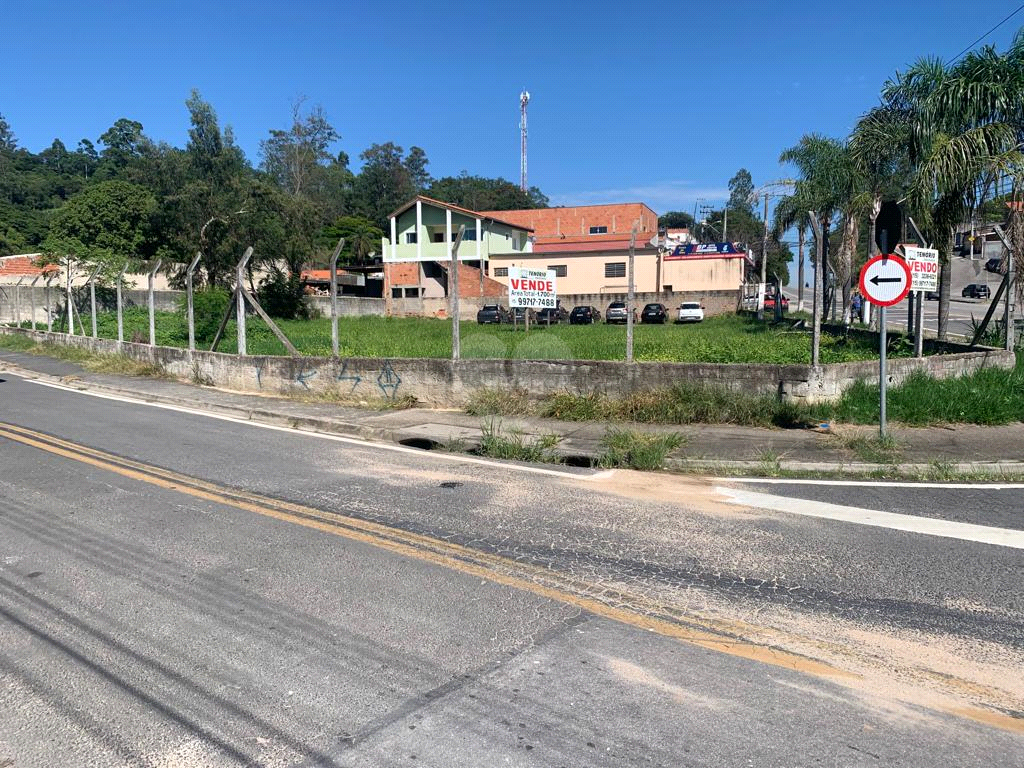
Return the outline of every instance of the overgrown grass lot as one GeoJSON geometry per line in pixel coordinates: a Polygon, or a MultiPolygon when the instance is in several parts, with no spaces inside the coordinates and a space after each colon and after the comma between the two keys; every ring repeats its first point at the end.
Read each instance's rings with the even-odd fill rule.
{"type": "MultiPolygon", "coordinates": [[[[792,427],[824,422],[859,424],[878,423],[878,384],[863,382],[851,387],[838,402],[810,407],[784,403],[771,396],[754,396],[682,381],[668,388],[613,398],[597,393],[582,395],[561,393],[536,401],[527,392],[506,388],[479,391],[465,410],[475,415],[533,414],[566,420],[682,424],[708,423],[792,427]]],[[[635,331],[635,358],[644,361],[789,364],[809,362],[809,335],[784,324],[769,326],[741,316],[713,317],[698,325],[636,326],[635,331]]],[[[987,369],[957,379],[937,380],[920,373],[888,392],[888,418],[893,422],[919,426],[962,423],[990,425],[1024,422],[1024,351],[1020,350],[1015,370],[987,369]]],[[[510,326],[481,326],[468,322],[462,324],[461,346],[463,358],[491,358],[620,360],[624,357],[625,329],[621,326],[559,326],[532,328],[528,333],[510,326]]],[[[450,357],[451,325],[449,321],[417,318],[342,318],[339,322],[340,352],[343,357],[450,357]]],[[[93,356],[105,359],[90,361],[88,352],[49,345],[42,347],[20,337],[0,337],[0,347],[74,358],[94,370],[150,375],[160,374],[119,356],[93,356]]],[[[328,356],[331,352],[329,319],[281,322],[279,326],[303,354],[328,356]]],[[[878,355],[874,343],[822,335],[822,362],[827,363],[872,359],[878,355]]],[[[179,313],[159,312],[155,320],[158,345],[187,346],[187,325],[179,313]]],[[[284,355],[285,349],[261,320],[247,319],[249,354],[284,355]]],[[[148,312],[134,307],[125,313],[125,340],[148,342],[148,312]]],[[[197,322],[198,347],[208,349],[220,317],[197,322]]],[[[111,312],[99,314],[99,336],[116,339],[116,315],[111,312]]],[[[231,353],[237,351],[233,320],[219,349],[231,353]]],[[[909,347],[897,344],[890,348],[891,356],[910,355],[909,347]]]]}
{"type": "MultiPolygon", "coordinates": [[[[640,361],[788,364],[809,363],[809,333],[803,330],[792,330],[789,322],[773,326],[745,317],[730,315],[710,318],[699,324],[637,325],[634,330],[634,358],[640,361]]],[[[599,324],[587,326],[532,326],[528,332],[510,325],[485,325],[464,321],[460,324],[462,358],[606,360],[624,360],[626,331],[624,326],[599,324]]],[[[451,321],[426,318],[389,318],[372,316],[339,319],[339,349],[341,357],[406,357],[449,358],[451,354],[451,321]]],[[[301,353],[316,356],[331,355],[330,319],[275,321],[301,353]]],[[[877,346],[852,337],[848,340],[822,334],[821,362],[832,363],[871,359],[877,355],[877,346]]],[[[251,316],[246,321],[248,354],[256,355],[282,355],[288,352],[263,321],[251,316]]],[[[155,321],[157,345],[187,347],[187,327],[183,314],[157,311],[155,321]]],[[[149,341],[148,311],[135,307],[124,311],[125,341],[149,341]]],[[[197,347],[208,350],[218,323],[219,318],[197,318],[197,347]]],[[[98,334],[105,338],[117,338],[116,313],[104,312],[98,315],[98,334]]],[[[236,327],[232,319],[217,350],[230,353],[237,352],[236,327]]],[[[903,349],[893,348],[894,357],[908,353],[903,349]]],[[[89,316],[85,315],[86,332],[91,333],[89,316]]]]}

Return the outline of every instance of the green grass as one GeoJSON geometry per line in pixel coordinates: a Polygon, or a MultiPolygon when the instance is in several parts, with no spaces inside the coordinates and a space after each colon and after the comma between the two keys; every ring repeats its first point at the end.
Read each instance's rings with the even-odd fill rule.
{"type": "MultiPolygon", "coordinates": [[[[962,423],[994,425],[1024,421],[1024,353],[1019,352],[1016,367],[1011,370],[987,368],[968,375],[952,379],[937,380],[917,371],[899,386],[889,389],[887,393],[887,416],[890,421],[916,426],[962,423]]],[[[844,393],[838,403],[819,406],[812,411],[816,414],[839,422],[858,424],[878,423],[879,415],[879,390],[877,384],[859,382],[844,393]]]]}
{"type": "Polygon", "coordinates": [[[539,405],[539,415],[570,421],[588,421],[603,420],[677,424],[711,423],[756,426],[794,426],[809,417],[809,412],[794,404],[779,402],[775,396],[754,396],[718,387],[681,382],[665,389],[638,392],[618,399],[598,393],[583,395],[561,393],[552,396],[539,405]]]}
{"type": "MultiPolygon", "coordinates": [[[[634,330],[634,357],[641,361],[788,364],[809,362],[809,335],[804,331],[791,331],[789,324],[773,326],[745,317],[729,315],[710,318],[699,325],[636,326],[634,330]]],[[[461,323],[461,351],[464,358],[600,360],[624,360],[625,328],[607,325],[539,327],[528,332],[508,326],[479,326],[473,322],[461,323]]],[[[342,357],[401,358],[405,357],[448,358],[451,354],[451,322],[445,319],[368,317],[339,319],[339,352],[342,357]]],[[[277,321],[283,332],[304,355],[321,356],[331,355],[330,319],[277,321]]],[[[823,363],[871,359],[878,353],[874,345],[855,338],[845,339],[826,335],[822,336],[821,357],[823,363]]],[[[247,351],[254,355],[282,355],[288,353],[261,319],[250,316],[247,320],[247,351]]],[[[187,347],[187,328],[182,314],[157,311],[155,321],[157,344],[167,346],[187,347]]],[[[134,306],[124,312],[124,340],[149,342],[148,311],[134,306]]],[[[98,314],[98,334],[104,338],[117,338],[116,312],[102,312],[98,314]]],[[[232,353],[237,351],[235,320],[230,321],[218,351],[232,353]]],[[[199,339],[197,347],[208,350],[211,338],[199,339]]]]}
{"type": "Polygon", "coordinates": [[[478,452],[481,455],[499,459],[529,462],[560,463],[560,459],[555,450],[561,438],[553,434],[547,434],[534,438],[529,438],[520,430],[502,431],[501,422],[493,420],[481,426],[482,434],[478,452]]]}
{"type": "Polygon", "coordinates": [[[609,429],[602,439],[603,452],[598,461],[599,466],[614,468],[620,467],[638,470],[655,470],[663,468],[667,455],[685,442],[684,437],[678,433],[656,434],[616,429],[609,429]]]}
{"type": "Polygon", "coordinates": [[[848,439],[844,441],[847,448],[854,452],[861,461],[869,463],[882,464],[896,464],[900,457],[900,448],[895,439],[888,435],[884,437],[859,435],[848,439]]]}

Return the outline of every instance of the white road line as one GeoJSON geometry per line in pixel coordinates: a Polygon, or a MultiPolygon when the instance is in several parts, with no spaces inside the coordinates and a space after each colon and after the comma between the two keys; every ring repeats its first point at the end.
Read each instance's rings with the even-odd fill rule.
{"type": "Polygon", "coordinates": [[[147,401],[119,395],[112,395],[84,390],[38,379],[24,378],[22,380],[46,387],[80,395],[150,407],[210,418],[237,424],[349,444],[367,448],[384,450],[452,462],[479,465],[576,480],[593,481],[606,479],[614,474],[614,469],[591,474],[578,474],[551,469],[502,462],[457,454],[429,451],[398,445],[370,441],[344,436],[269,424],[181,406],[147,401]]]}
{"type": "Polygon", "coordinates": [[[1019,549],[1024,549],[1024,531],[998,528],[931,518],[885,512],[801,499],[796,499],[724,487],[716,487],[716,491],[722,494],[731,503],[743,506],[864,525],[1019,549]]]}
{"type": "Polygon", "coordinates": [[[868,487],[919,488],[923,489],[934,488],[959,490],[966,489],[1005,490],[1024,489],[1024,484],[1020,483],[952,483],[866,480],[840,480],[781,478],[724,478],[715,478],[715,482],[720,482],[752,484],[787,485],[815,485],[861,487],[868,487]]]}

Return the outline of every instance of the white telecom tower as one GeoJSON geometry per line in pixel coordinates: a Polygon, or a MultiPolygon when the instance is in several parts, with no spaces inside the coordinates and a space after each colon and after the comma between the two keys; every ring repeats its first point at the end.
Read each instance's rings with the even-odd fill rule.
{"type": "Polygon", "coordinates": [[[520,184],[521,190],[525,192],[527,189],[527,106],[530,99],[530,93],[524,89],[520,95],[521,115],[521,179],[520,184]]]}

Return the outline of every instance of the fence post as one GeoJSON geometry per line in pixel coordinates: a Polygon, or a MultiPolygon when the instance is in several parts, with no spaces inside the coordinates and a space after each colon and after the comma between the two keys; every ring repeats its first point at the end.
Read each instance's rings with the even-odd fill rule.
{"type": "Polygon", "coordinates": [[[338,313],[337,296],[337,263],[345,243],[345,238],[341,237],[338,242],[331,259],[330,266],[331,313],[332,353],[335,358],[339,357],[338,313]]]}
{"type": "Polygon", "coordinates": [[[92,336],[94,339],[98,338],[96,301],[95,280],[101,268],[98,264],[94,269],[89,278],[88,283],[90,287],[91,312],[92,330],[92,336]]]}
{"type": "Polygon", "coordinates": [[[195,348],[194,304],[193,291],[194,293],[193,275],[203,254],[199,250],[188,266],[186,274],[187,308],[187,317],[189,348],[189,352],[194,352],[195,348]]]}
{"type": "Polygon", "coordinates": [[[626,363],[632,363],[634,359],[634,325],[635,279],[634,273],[635,261],[635,247],[638,225],[634,224],[632,228],[628,256],[627,314],[626,355],[626,363]]]}
{"type": "Polygon", "coordinates": [[[244,278],[246,266],[253,253],[253,247],[249,246],[236,266],[236,320],[238,343],[238,355],[243,356],[247,355],[245,316],[244,278]]]}
{"type": "Polygon", "coordinates": [[[17,326],[20,330],[21,324],[21,314],[20,291],[20,286],[25,277],[20,277],[15,286],[15,307],[14,318],[17,326]]]}
{"type": "Polygon", "coordinates": [[[123,344],[124,339],[123,316],[122,289],[123,278],[128,266],[127,260],[118,274],[116,286],[117,321],[118,339],[119,346],[123,344]]]}
{"type": "Polygon", "coordinates": [[[51,300],[51,294],[50,289],[51,283],[56,276],[51,274],[45,281],[45,287],[44,300],[46,305],[45,308],[47,316],[47,332],[52,334],[52,314],[50,306],[51,300]]]}
{"type": "Polygon", "coordinates": [[[35,320],[36,316],[36,309],[35,286],[37,282],[42,276],[42,273],[33,279],[30,284],[30,300],[31,322],[31,330],[35,331],[36,324],[35,320]]]}
{"type": "Polygon", "coordinates": [[[460,225],[451,250],[451,279],[450,283],[452,287],[450,301],[450,311],[452,315],[452,331],[453,335],[452,346],[452,360],[459,360],[461,355],[460,338],[459,278],[458,253],[465,231],[465,224],[460,225]]]}
{"type": "Polygon", "coordinates": [[[148,275],[148,297],[149,319],[149,340],[150,346],[155,346],[155,311],[154,284],[155,276],[157,272],[162,264],[162,260],[158,259],[155,265],[148,275]]]}
{"type": "Polygon", "coordinates": [[[69,254],[66,261],[67,277],[66,283],[67,301],[67,311],[68,335],[75,335],[74,328],[73,300],[72,295],[72,260],[69,254]]]}

